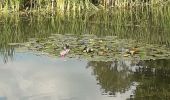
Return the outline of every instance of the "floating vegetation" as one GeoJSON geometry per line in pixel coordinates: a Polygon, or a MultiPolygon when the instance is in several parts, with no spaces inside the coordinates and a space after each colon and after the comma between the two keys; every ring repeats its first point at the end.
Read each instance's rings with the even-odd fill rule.
{"type": "MultiPolygon", "coordinates": [[[[4,14],[0,15],[0,33],[1,31],[0,38],[0,50],[6,58],[14,54],[14,50],[13,46],[18,44],[13,44],[15,43],[28,41],[28,39],[33,37],[38,38],[42,38],[49,37],[52,33],[61,34],[72,34],[76,35],[87,34],[93,34],[99,36],[111,36],[110,38],[117,36],[118,38],[129,39],[128,41],[132,39],[136,39],[138,43],[145,41],[145,43],[150,44],[166,45],[167,48],[170,47],[170,33],[169,35],[170,28],[167,26],[170,26],[169,20],[170,16],[169,11],[170,13],[170,7],[166,6],[160,7],[155,7],[153,10],[150,6],[144,9],[142,7],[138,7],[132,10],[126,9],[122,10],[118,9],[113,9],[110,11],[106,11],[102,10],[89,16],[87,12],[85,15],[81,15],[74,18],[72,15],[68,16],[67,14],[62,17],[60,15],[52,16],[42,16],[38,14],[37,15],[31,14],[27,16],[21,15],[17,13],[9,16],[4,14]],[[8,43],[13,43],[9,45],[8,43]]],[[[130,56],[138,55],[138,53],[141,53],[140,58],[146,58],[141,52],[138,48],[142,46],[135,48],[137,46],[129,46],[129,48],[124,48],[127,47],[123,45],[125,54],[120,55],[126,58],[130,58],[130,56]]],[[[90,53],[96,52],[95,47],[85,46],[83,44],[83,54],[87,54],[90,55],[90,53]]],[[[96,53],[99,55],[106,55],[108,53],[102,52],[104,51],[100,51],[96,53]]],[[[73,51],[71,50],[67,56],[71,55],[73,51]]],[[[56,51],[53,55],[59,55],[56,51]]],[[[80,38],[76,36],[72,36],[75,38],[80,38]]],[[[156,55],[150,55],[152,56],[147,58],[150,58],[156,55]]],[[[44,38],[42,42],[46,41],[44,38]]],[[[102,43],[103,41],[98,40],[102,43]]],[[[101,56],[98,57],[103,59],[101,56]]],[[[43,50],[42,52],[47,52],[43,50]]],[[[115,57],[115,55],[112,56],[115,57]]],[[[60,52],[62,51],[57,51],[60,52]]],[[[94,56],[97,57],[99,56],[94,56]]]]}
{"type": "Polygon", "coordinates": [[[165,59],[170,58],[170,49],[165,46],[161,45],[155,45],[143,43],[136,42],[135,40],[125,39],[120,39],[115,36],[112,36],[98,37],[94,35],[79,35],[81,36],[73,35],[67,35],[55,34],[47,38],[41,38],[43,39],[38,38],[34,38],[29,40],[29,42],[23,43],[20,46],[25,47],[32,51],[36,51],[47,54],[52,56],[59,57],[62,50],[64,50],[64,46],[67,44],[68,45],[70,50],[66,57],[75,58],[81,58],[86,59],[92,61],[110,61],[114,59],[118,59],[125,58],[130,59],[137,58],[141,60],[158,59],[165,59]]]}

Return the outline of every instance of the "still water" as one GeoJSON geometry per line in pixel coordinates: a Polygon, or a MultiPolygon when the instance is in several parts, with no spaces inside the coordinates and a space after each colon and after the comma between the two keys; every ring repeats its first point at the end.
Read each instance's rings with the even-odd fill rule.
{"type": "Polygon", "coordinates": [[[7,44],[10,43],[26,42],[31,38],[45,38],[51,36],[51,34],[72,34],[80,36],[83,34],[94,34],[100,37],[113,35],[125,39],[132,39],[149,44],[165,45],[168,48],[170,48],[170,7],[166,6],[156,7],[152,7],[148,6],[143,8],[124,9],[122,10],[114,9],[110,11],[97,11],[91,14],[87,13],[78,16],[74,16],[66,14],[57,14],[53,16],[49,15],[48,16],[38,15],[24,15],[16,14],[0,15],[0,100],[124,100],[128,99],[141,100],[170,100],[170,59],[161,59],[141,61],[140,59],[127,60],[123,58],[119,60],[113,59],[114,60],[109,62],[97,61],[89,61],[81,59],[54,58],[42,55],[38,55],[34,52],[22,52],[16,47],[7,44]]]}
{"type": "MultiPolygon", "coordinates": [[[[104,89],[100,86],[93,73],[94,73],[92,68],[87,68],[88,66],[88,62],[83,60],[74,59],[58,58],[50,58],[46,56],[38,56],[34,54],[30,53],[16,53],[13,60],[7,63],[3,63],[2,58],[0,61],[0,97],[7,98],[3,100],[123,100],[130,97],[131,94],[133,94],[133,90],[137,87],[136,86],[132,84],[133,82],[129,84],[128,85],[130,86],[124,87],[126,88],[128,87],[128,90],[121,93],[117,91],[114,97],[111,93],[109,94],[108,94],[103,91],[104,89]]],[[[115,76],[111,76],[110,78],[111,78],[115,76]]]]}
{"type": "Polygon", "coordinates": [[[116,60],[108,62],[101,62],[93,61],[89,62],[85,60],[76,59],[60,58],[52,58],[50,57],[26,52],[28,53],[17,53],[12,57],[14,58],[6,63],[5,64],[2,56],[0,56],[0,100],[125,100],[129,99],[142,100],[166,100],[170,99],[170,67],[170,60],[131,61],[121,59],[123,60],[118,61],[116,60]]]}

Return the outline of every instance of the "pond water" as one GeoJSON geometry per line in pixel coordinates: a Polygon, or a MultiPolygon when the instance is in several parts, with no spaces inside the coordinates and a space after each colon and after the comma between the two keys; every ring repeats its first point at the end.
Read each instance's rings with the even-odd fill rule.
{"type": "Polygon", "coordinates": [[[170,60],[140,61],[130,61],[126,60],[105,62],[93,61],[89,62],[85,60],[76,59],[60,58],[53,58],[46,56],[39,55],[32,53],[26,53],[17,53],[12,57],[14,58],[6,63],[5,64],[2,56],[0,56],[0,96],[1,100],[116,100],[137,99],[149,99],[153,100],[158,99],[168,100],[170,97],[170,79],[170,60]]]}
{"type": "Polygon", "coordinates": [[[97,85],[97,81],[94,75],[92,74],[93,72],[92,68],[87,68],[87,61],[84,61],[75,59],[55,58],[51,58],[44,56],[38,56],[34,54],[30,53],[17,53],[14,57],[13,61],[4,64],[2,60],[0,60],[0,66],[1,64],[0,71],[0,81],[1,79],[0,88],[0,96],[6,98],[8,99],[6,100],[92,100],[90,99],[97,100],[111,100],[115,99],[115,100],[128,98],[133,93],[132,90],[136,87],[130,84],[130,88],[124,93],[120,93],[116,96],[102,95],[102,89],[100,85],[97,85]]]}
{"type": "Polygon", "coordinates": [[[156,7],[149,7],[139,7],[131,9],[122,9],[124,10],[113,9],[110,11],[97,11],[89,14],[89,12],[80,14],[76,16],[67,14],[56,14],[52,16],[50,15],[45,16],[38,14],[14,14],[0,15],[0,100],[127,100],[134,100],[170,100],[170,59],[141,60],[139,59],[126,59],[122,58],[118,59],[114,59],[111,61],[89,61],[84,59],[51,57],[34,52],[27,51],[22,49],[18,46],[8,45],[10,43],[18,43],[26,42],[32,38],[36,38],[40,39],[49,37],[53,34],[73,34],[79,36],[86,34],[93,34],[99,37],[108,36],[116,36],[121,39],[130,39],[135,40],[140,43],[140,42],[148,44],[164,45],[170,51],[170,27],[170,7],[166,6],[156,7]]]}

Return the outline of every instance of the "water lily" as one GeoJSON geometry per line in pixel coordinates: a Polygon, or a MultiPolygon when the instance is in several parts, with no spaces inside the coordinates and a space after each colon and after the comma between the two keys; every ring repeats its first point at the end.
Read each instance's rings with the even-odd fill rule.
{"type": "Polygon", "coordinates": [[[64,49],[66,50],[62,50],[60,53],[60,56],[63,57],[69,53],[70,49],[64,49]]]}
{"type": "Polygon", "coordinates": [[[66,56],[69,52],[70,51],[69,46],[68,44],[65,44],[64,48],[65,49],[60,52],[60,56],[62,57],[66,56]]]}

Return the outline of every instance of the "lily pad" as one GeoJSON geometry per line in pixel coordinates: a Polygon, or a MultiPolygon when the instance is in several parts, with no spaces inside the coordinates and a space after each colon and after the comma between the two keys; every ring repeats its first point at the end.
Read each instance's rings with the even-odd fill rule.
{"type": "Polygon", "coordinates": [[[31,50],[36,51],[47,53],[47,54],[55,56],[59,56],[60,51],[64,49],[63,48],[64,44],[68,44],[70,48],[69,47],[70,51],[66,56],[72,58],[83,58],[89,60],[98,60],[107,61],[115,59],[121,59],[121,57],[128,58],[126,59],[131,59],[134,57],[138,57],[143,60],[154,59],[165,59],[170,58],[170,49],[165,46],[163,46],[155,44],[149,44],[136,42],[135,40],[125,39],[120,39],[115,36],[98,37],[94,35],[83,35],[79,36],[73,35],[68,35],[54,34],[48,38],[40,39],[32,39],[23,45],[26,47],[31,50]],[[90,48],[88,49],[93,49],[93,52],[83,52],[85,47],[90,48]]]}

